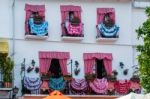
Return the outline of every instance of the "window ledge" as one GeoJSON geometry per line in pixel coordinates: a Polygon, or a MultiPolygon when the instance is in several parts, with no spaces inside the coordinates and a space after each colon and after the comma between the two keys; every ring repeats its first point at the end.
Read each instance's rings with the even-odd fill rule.
{"type": "Polygon", "coordinates": [[[45,40],[49,37],[47,36],[42,36],[30,35],[25,35],[25,39],[30,39],[41,40],[45,40]]]}
{"type": "Polygon", "coordinates": [[[102,38],[100,37],[96,39],[96,41],[100,41],[107,42],[114,42],[118,40],[118,38],[102,38]]]}
{"type": "Polygon", "coordinates": [[[72,37],[66,36],[62,36],[62,40],[68,40],[75,41],[79,41],[83,40],[84,37],[72,37]]]}

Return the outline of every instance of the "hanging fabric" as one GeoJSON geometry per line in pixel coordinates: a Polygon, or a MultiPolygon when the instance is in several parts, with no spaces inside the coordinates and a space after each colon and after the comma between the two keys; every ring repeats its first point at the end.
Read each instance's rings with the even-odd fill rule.
{"type": "Polygon", "coordinates": [[[134,92],[138,94],[142,93],[141,92],[141,86],[139,82],[130,81],[131,84],[130,89],[134,92]]]}
{"type": "Polygon", "coordinates": [[[107,75],[111,75],[112,73],[112,60],[106,59],[103,60],[104,64],[104,65],[107,75]]]}
{"type": "Polygon", "coordinates": [[[106,94],[107,93],[108,83],[106,78],[101,78],[103,79],[96,79],[92,82],[89,83],[91,84],[89,84],[93,91],[99,94],[106,94]]]}
{"type": "Polygon", "coordinates": [[[34,34],[38,36],[43,36],[47,35],[48,31],[48,22],[43,22],[40,24],[36,24],[34,23],[34,19],[32,18],[30,18],[29,21],[30,33],[34,34]]]}
{"type": "Polygon", "coordinates": [[[57,78],[53,78],[51,77],[49,81],[49,88],[52,90],[63,90],[65,87],[65,83],[66,85],[64,78],[63,77],[57,78]]]}
{"type": "Polygon", "coordinates": [[[119,80],[121,81],[117,81],[114,86],[115,86],[116,92],[121,95],[127,94],[129,91],[131,84],[129,81],[125,80],[119,80]]]}
{"type": "Polygon", "coordinates": [[[119,27],[115,25],[109,28],[107,27],[102,23],[100,24],[98,24],[98,29],[102,36],[105,37],[115,37],[117,34],[119,30],[119,27]]]}
{"type": "Polygon", "coordinates": [[[60,67],[61,65],[61,70],[63,74],[63,75],[67,75],[68,74],[67,67],[67,59],[59,59],[60,67]]]}
{"type": "Polygon", "coordinates": [[[82,23],[81,23],[77,26],[70,25],[72,24],[70,22],[67,29],[68,33],[68,34],[73,35],[80,35],[82,32],[82,23]]]}
{"type": "Polygon", "coordinates": [[[85,68],[84,67],[85,71],[85,74],[92,74],[93,72],[93,66],[95,66],[95,59],[87,59],[89,60],[84,60],[84,64],[85,68]]]}
{"type": "Polygon", "coordinates": [[[108,81],[108,92],[110,92],[110,94],[114,94],[115,92],[115,87],[114,86],[115,82],[108,81]]]}
{"type": "MultiPolygon", "coordinates": [[[[24,87],[31,91],[31,93],[32,93],[36,94],[35,93],[35,92],[39,92],[40,87],[42,83],[40,79],[41,78],[35,78],[37,77],[33,78],[29,77],[24,77],[24,87]]],[[[38,94],[40,93],[36,93],[37,95],[38,94]]]]}
{"type": "Polygon", "coordinates": [[[41,89],[45,90],[49,89],[48,85],[48,81],[42,81],[41,89]]]}
{"type": "Polygon", "coordinates": [[[51,59],[44,58],[40,58],[40,73],[43,74],[47,74],[51,64],[51,59]]]}
{"type": "Polygon", "coordinates": [[[72,92],[80,95],[84,95],[87,90],[88,84],[85,79],[74,79],[71,81],[71,85],[70,83],[72,90],[72,92]]]}

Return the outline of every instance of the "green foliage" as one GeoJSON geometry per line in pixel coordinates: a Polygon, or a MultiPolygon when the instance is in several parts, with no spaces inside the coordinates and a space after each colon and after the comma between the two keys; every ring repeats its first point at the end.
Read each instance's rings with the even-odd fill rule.
{"type": "Polygon", "coordinates": [[[5,53],[0,53],[0,70],[3,70],[4,64],[6,60],[7,54],[5,53]]]}
{"type": "Polygon", "coordinates": [[[12,61],[10,57],[7,57],[6,60],[3,70],[4,70],[4,81],[7,82],[12,82],[12,72],[14,65],[14,61],[12,61]]]}
{"type": "Polygon", "coordinates": [[[138,51],[141,53],[139,54],[137,60],[138,58],[139,66],[140,78],[142,86],[146,91],[146,93],[149,93],[150,91],[150,7],[147,7],[145,11],[148,17],[148,19],[144,22],[142,26],[139,27],[136,31],[138,35],[138,39],[141,38],[143,39],[144,43],[143,45],[138,45],[137,47],[137,51],[138,51]]]}

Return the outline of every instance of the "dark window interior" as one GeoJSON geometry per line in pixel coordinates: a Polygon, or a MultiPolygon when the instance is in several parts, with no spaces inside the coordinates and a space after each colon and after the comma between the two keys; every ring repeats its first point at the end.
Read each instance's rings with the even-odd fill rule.
{"type": "Polygon", "coordinates": [[[74,17],[74,12],[73,11],[69,11],[69,21],[71,22],[74,17]]]}
{"type": "Polygon", "coordinates": [[[39,13],[37,12],[32,12],[33,15],[37,15],[39,13]]]}
{"type": "Polygon", "coordinates": [[[106,72],[103,62],[103,60],[96,59],[96,68],[97,78],[102,79],[100,78],[106,77],[106,72]]]}
{"type": "Polygon", "coordinates": [[[62,76],[61,69],[59,62],[59,59],[52,59],[50,69],[49,67],[49,72],[51,72],[52,77],[56,78],[60,78],[58,77],[62,76]]]}

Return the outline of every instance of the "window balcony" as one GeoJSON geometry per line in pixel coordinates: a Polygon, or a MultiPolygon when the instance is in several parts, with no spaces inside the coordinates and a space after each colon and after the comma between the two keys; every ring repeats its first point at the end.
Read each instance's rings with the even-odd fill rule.
{"type": "Polygon", "coordinates": [[[62,30],[62,39],[64,40],[68,40],[79,41],[83,40],[84,36],[83,31],[83,26],[84,26],[81,22],[80,25],[71,25],[70,22],[68,26],[67,27],[65,23],[63,23],[61,24],[62,30]]]}
{"type": "Polygon", "coordinates": [[[101,30],[98,26],[99,25],[96,26],[97,32],[96,41],[105,42],[113,42],[117,41],[119,37],[118,32],[114,33],[111,34],[107,36],[107,33],[106,36],[104,32],[103,34],[101,30]]]}
{"type": "Polygon", "coordinates": [[[40,40],[44,39],[47,39],[48,37],[48,23],[49,22],[45,21],[45,5],[32,5],[26,4],[25,7],[26,14],[25,25],[25,39],[42,39],[40,40]]]}

